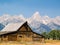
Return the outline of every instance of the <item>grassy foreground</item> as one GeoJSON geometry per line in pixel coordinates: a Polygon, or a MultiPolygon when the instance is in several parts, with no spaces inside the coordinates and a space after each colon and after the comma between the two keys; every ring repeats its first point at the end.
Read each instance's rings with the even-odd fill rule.
{"type": "Polygon", "coordinates": [[[0,45],[60,45],[60,41],[58,40],[45,40],[45,43],[35,42],[26,42],[20,41],[22,42],[16,41],[12,41],[0,42],[0,45]]]}

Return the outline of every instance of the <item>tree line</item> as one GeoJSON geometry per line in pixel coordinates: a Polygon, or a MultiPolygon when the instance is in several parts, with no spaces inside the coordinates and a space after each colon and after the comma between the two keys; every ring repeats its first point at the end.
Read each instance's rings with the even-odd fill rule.
{"type": "Polygon", "coordinates": [[[45,35],[45,39],[51,39],[56,40],[60,40],[60,30],[52,30],[49,32],[44,32],[42,33],[44,37],[45,35]]]}

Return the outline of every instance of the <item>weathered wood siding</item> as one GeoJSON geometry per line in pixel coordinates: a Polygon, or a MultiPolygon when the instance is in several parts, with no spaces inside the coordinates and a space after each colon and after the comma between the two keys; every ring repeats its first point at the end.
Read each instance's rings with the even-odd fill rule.
{"type": "Polygon", "coordinates": [[[11,41],[16,41],[17,39],[17,34],[11,34],[9,35],[8,36],[8,40],[11,41]]]}

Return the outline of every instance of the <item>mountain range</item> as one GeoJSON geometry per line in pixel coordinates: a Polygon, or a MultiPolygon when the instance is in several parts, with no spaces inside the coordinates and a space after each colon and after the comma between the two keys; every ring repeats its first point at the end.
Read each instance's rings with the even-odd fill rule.
{"type": "MultiPolygon", "coordinates": [[[[5,14],[1,16],[0,17],[0,24],[5,25],[3,26],[2,30],[4,27],[5,26],[10,23],[19,23],[25,21],[27,21],[30,26],[33,30],[34,31],[38,33],[47,32],[48,32],[55,29],[58,30],[60,30],[60,16],[54,17],[56,18],[51,18],[48,16],[40,16],[39,12],[35,12],[31,17],[27,18],[26,18],[22,15],[16,15],[10,16],[12,15],[5,14]]],[[[1,28],[1,25],[0,27],[1,28]]],[[[0,30],[1,30],[2,29],[0,29],[0,30]]]]}

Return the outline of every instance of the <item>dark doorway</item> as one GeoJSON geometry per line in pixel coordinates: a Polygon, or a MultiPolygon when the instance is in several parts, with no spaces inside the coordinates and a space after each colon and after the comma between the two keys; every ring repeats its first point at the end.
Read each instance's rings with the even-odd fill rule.
{"type": "Polygon", "coordinates": [[[12,34],[8,36],[8,40],[11,41],[16,41],[17,39],[17,35],[16,34],[12,34]]]}

